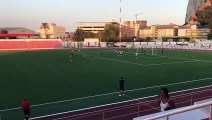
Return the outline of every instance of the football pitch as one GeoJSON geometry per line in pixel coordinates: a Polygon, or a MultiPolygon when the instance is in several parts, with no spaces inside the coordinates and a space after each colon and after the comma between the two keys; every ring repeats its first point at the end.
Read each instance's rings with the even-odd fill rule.
{"type": "Polygon", "coordinates": [[[20,120],[24,118],[20,107],[23,99],[27,98],[31,104],[31,117],[41,116],[51,114],[97,106],[119,102],[126,101],[132,99],[145,97],[155,95],[157,95],[162,86],[166,86],[172,92],[205,86],[212,85],[212,52],[199,52],[191,51],[169,50],[164,50],[162,55],[162,50],[148,50],[145,56],[142,49],[126,49],[123,56],[115,56],[113,49],[82,49],[79,54],[78,50],[74,50],[73,62],[70,62],[70,50],[54,50],[7,52],[0,52],[0,100],[0,112],[1,120],[20,120]],[[121,97],[118,96],[118,92],[119,86],[118,82],[121,76],[123,76],[125,80],[125,87],[127,96],[121,97]],[[135,56],[135,52],[139,53],[138,59],[135,56]]]}

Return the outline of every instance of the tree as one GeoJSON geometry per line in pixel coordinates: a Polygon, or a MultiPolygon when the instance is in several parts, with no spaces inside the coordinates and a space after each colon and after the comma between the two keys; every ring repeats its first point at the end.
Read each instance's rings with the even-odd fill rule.
{"type": "Polygon", "coordinates": [[[123,36],[125,37],[122,38],[123,42],[133,42],[134,41],[134,37],[123,36]]]}
{"type": "Polygon", "coordinates": [[[105,42],[106,41],[111,42],[115,42],[117,39],[119,35],[119,30],[118,26],[116,26],[112,24],[106,24],[104,31],[105,42]]]}
{"type": "Polygon", "coordinates": [[[73,40],[76,41],[84,41],[85,36],[84,38],[85,35],[85,32],[81,29],[77,29],[74,33],[73,40]]]}
{"type": "Polygon", "coordinates": [[[211,40],[212,38],[212,33],[211,33],[207,35],[209,40],[211,40]]]}
{"type": "Polygon", "coordinates": [[[211,30],[212,28],[212,21],[210,21],[209,26],[211,30]]]}
{"type": "Polygon", "coordinates": [[[96,36],[96,34],[92,32],[85,32],[84,34],[84,38],[95,38],[96,36]]]}
{"type": "Polygon", "coordinates": [[[96,38],[98,38],[100,42],[105,41],[104,32],[105,31],[100,31],[96,34],[96,38]]]}
{"type": "MultiPolygon", "coordinates": [[[[1,34],[8,34],[8,31],[3,29],[3,30],[0,31],[1,34]]],[[[0,37],[0,39],[4,39],[8,37],[0,37]]]]}
{"type": "Polygon", "coordinates": [[[152,40],[151,37],[147,37],[145,40],[145,42],[150,42],[152,40]]]}
{"type": "Polygon", "coordinates": [[[1,32],[1,34],[8,34],[8,31],[3,29],[1,32]]]}
{"type": "Polygon", "coordinates": [[[46,39],[48,39],[48,34],[47,33],[49,29],[49,27],[48,23],[42,23],[40,29],[44,29],[45,33],[46,39]]]}

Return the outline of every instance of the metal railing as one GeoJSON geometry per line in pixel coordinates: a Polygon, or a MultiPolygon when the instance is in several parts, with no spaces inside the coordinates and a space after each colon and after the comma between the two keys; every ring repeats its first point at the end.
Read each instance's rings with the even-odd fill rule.
{"type": "Polygon", "coordinates": [[[171,116],[186,112],[202,108],[208,107],[210,108],[208,116],[209,120],[212,120],[212,101],[208,102],[200,104],[199,104],[184,108],[174,111],[173,111],[166,113],[156,116],[145,119],[146,120],[156,120],[161,118],[165,118],[166,120],[170,120],[169,119],[171,116]]]}

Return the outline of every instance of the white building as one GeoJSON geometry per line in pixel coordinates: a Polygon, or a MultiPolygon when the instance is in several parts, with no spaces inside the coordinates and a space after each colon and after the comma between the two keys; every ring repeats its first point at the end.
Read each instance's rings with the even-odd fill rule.
{"type": "MultiPolygon", "coordinates": [[[[119,23],[113,20],[112,21],[104,22],[78,22],[77,25],[77,29],[81,29],[86,32],[90,32],[97,33],[101,31],[104,31],[106,24],[111,24],[115,25],[119,27],[119,23]]],[[[121,28],[122,36],[123,37],[131,37],[135,36],[135,29],[133,28],[131,28],[127,26],[122,25],[122,30],[121,28]]]]}
{"type": "Polygon", "coordinates": [[[42,23],[40,26],[39,30],[40,36],[41,38],[52,39],[65,39],[65,27],[60,26],[56,26],[56,24],[54,23],[42,23]]]}
{"type": "Polygon", "coordinates": [[[78,22],[77,25],[77,29],[81,29],[85,31],[85,32],[89,32],[98,33],[100,31],[104,31],[105,25],[108,23],[104,22],[78,22]]]}

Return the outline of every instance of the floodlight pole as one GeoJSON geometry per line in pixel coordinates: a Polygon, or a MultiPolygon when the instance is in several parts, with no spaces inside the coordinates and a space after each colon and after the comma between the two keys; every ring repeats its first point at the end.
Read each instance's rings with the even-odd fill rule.
{"type": "Polygon", "coordinates": [[[162,41],[162,56],[164,51],[163,45],[164,43],[163,42],[163,38],[162,41]]]}
{"type": "Polygon", "coordinates": [[[122,21],[122,0],[120,0],[120,14],[119,27],[119,42],[122,42],[121,35],[122,37],[122,31],[121,33],[122,27],[121,25],[122,21]]]}

